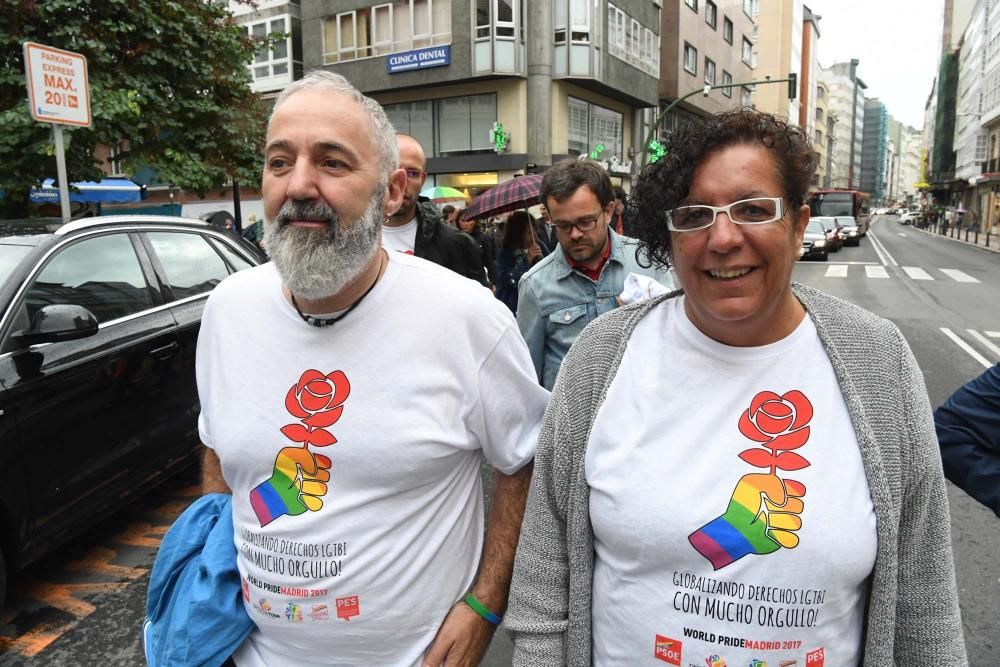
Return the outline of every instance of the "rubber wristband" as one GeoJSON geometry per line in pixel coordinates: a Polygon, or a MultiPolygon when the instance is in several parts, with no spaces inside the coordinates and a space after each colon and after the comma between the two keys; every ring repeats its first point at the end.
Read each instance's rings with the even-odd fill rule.
{"type": "Polygon", "coordinates": [[[492,625],[498,626],[502,621],[502,616],[498,615],[491,611],[484,605],[471,593],[470,593],[465,596],[464,601],[467,605],[492,625]]]}

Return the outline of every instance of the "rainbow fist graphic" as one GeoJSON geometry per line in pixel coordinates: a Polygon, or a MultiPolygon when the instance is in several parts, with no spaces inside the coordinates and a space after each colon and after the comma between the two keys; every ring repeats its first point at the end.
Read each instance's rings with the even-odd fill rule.
{"type": "Polygon", "coordinates": [[[743,435],[761,444],[766,449],[748,449],[739,454],[740,458],[756,467],[769,469],[769,473],[748,473],[739,480],[724,514],[701,527],[687,537],[692,546],[718,570],[749,554],[770,554],[782,548],[794,549],[800,541],[795,532],[801,528],[801,514],[804,508],[805,486],[796,480],[778,478],[776,470],[797,470],[811,465],[801,455],[787,450],[796,449],[805,444],[809,437],[809,422],[813,415],[812,405],[802,392],[795,390],[780,396],[772,392],[760,392],[754,397],[749,408],[740,416],[739,429],[743,435]]]}
{"type": "Polygon", "coordinates": [[[339,370],[327,375],[315,370],[306,370],[289,391],[285,401],[285,408],[303,423],[286,425],[280,429],[285,436],[302,446],[287,446],[279,451],[270,477],[252,490],[250,494],[251,505],[262,527],[284,515],[293,516],[321,509],[323,505],[322,497],[326,494],[332,462],[328,457],[310,451],[308,446],[324,447],[336,443],[336,438],[324,428],[335,423],[343,413],[343,405],[350,393],[350,384],[345,374],[339,370]]]}

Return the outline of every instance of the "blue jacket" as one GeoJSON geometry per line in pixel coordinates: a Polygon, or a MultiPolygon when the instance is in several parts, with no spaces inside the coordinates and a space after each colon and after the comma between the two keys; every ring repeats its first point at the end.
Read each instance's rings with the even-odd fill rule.
{"type": "Polygon", "coordinates": [[[935,411],[934,418],[946,477],[975,499],[989,507],[1000,517],[1000,363],[989,369],[960,388],[935,411]]]}
{"type": "Polygon", "coordinates": [[[176,521],[167,533],[159,549],[150,578],[147,600],[147,616],[143,629],[145,654],[150,667],[196,666],[219,667],[230,657],[256,626],[243,607],[240,575],[236,566],[237,553],[235,545],[230,495],[224,494],[209,494],[194,502],[176,521]]]}
{"type": "Polygon", "coordinates": [[[529,349],[540,383],[547,389],[552,390],[560,365],[571,345],[589,322],[617,307],[616,298],[623,292],[625,278],[630,272],[650,276],[670,289],[674,288],[673,279],[666,271],[640,266],[636,258],[637,240],[621,236],[610,230],[611,253],[598,282],[593,281],[571,267],[562,248],[558,248],[539,262],[521,278],[516,312],[518,325],[529,349]]]}

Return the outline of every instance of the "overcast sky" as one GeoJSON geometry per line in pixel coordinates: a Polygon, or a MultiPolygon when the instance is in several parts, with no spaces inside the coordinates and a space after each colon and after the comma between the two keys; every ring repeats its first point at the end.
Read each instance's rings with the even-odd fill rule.
{"type": "Polygon", "coordinates": [[[805,0],[805,5],[820,16],[819,61],[825,68],[836,62],[859,58],[859,77],[867,84],[866,97],[879,97],[893,118],[922,130],[924,108],[935,76],[940,50],[944,0],[805,0]]]}

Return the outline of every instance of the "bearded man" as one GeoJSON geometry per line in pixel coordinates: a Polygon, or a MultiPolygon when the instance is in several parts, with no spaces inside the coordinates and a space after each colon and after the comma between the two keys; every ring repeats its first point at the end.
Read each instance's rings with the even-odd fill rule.
{"type": "Polygon", "coordinates": [[[230,492],[245,608],[257,627],[231,658],[238,667],[284,665],[475,665],[481,658],[504,609],[537,434],[548,394],[536,385],[528,351],[509,312],[478,285],[426,260],[381,249],[381,224],[402,202],[407,174],[399,168],[395,134],[382,109],[338,75],[319,70],[292,84],[278,97],[268,126],[262,191],[265,209],[264,244],[273,262],[233,275],[212,293],[203,316],[196,368],[202,409],[198,426],[206,447],[202,480],[205,492],[230,492]],[[485,540],[479,466],[481,452],[498,472],[485,540]]]}

